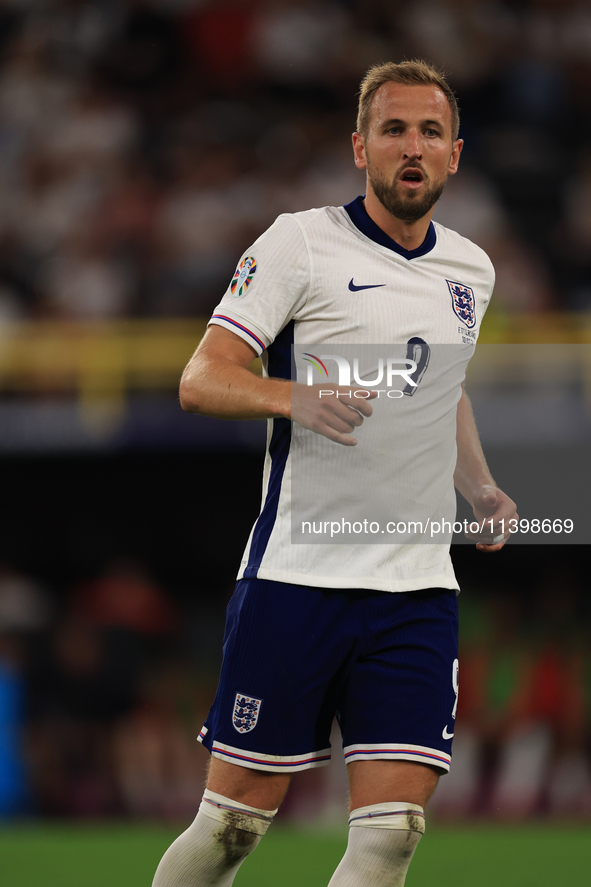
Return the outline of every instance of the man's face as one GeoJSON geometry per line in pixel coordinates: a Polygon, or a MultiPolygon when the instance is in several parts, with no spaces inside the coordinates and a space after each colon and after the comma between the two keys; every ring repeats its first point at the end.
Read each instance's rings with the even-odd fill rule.
{"type": "Polygon", "coordinates": [[[451,110],[445,94],[437,87],[428,85],[409,86],[388,81],[378,89],[373,99],[369,128],[365,138],[356,132],[352,137],[357,168],[366,169],[368,185],[385,209],[394,217],[406,222],[414,222],[428,214],[442,193],[448,176],[456,172],[463,143],[460,139],[452,142],[451,123],[451,110]]]}

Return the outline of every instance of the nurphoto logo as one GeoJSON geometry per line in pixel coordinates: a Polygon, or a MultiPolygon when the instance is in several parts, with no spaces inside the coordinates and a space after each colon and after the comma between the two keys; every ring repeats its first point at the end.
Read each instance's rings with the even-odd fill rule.
{"type": "Polygon", "coordinates": [[[372,367],[371,372],[377,372],[374,379],[362,379],[360,374],[358,357],[353,359],[353,368],[347,359],[339,355],[331,354],[323,354],[318,357],[305,351],[305,359],[308,363],[306,384],[311,387],[314,383],[314,368],[326,379],[328,376],[328,371],[324,362],[330,360],[335,361],[338,368],[338,386],[350,386],[354,384],[367,388],[374,388],[385,382],[387,388],[394,388],[394,377],[397,377],[398,385],[400,376],[409,387],[416,388],[418,383],[412,378],[417,371],[417,363],[409,358],[379,358],[375,371],[372,367]]]}

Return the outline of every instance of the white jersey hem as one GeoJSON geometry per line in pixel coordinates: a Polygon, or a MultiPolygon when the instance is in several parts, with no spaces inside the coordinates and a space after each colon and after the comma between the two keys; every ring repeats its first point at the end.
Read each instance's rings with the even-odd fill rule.
{"type": "MultiPolygon", "coordinates": [[[[291,584],[323,588],[346,589],[364,589],[394,593],[424,590],[432,588],[442,588],[452,590],[459,594],[459,586],[456,580],[445,574],[435,574],[419,579],[405,579],[384,581],[373,577],[362,576],[358,577],[346,577],[324,576],[274,570],[260,567],[257,572],[257,578],[291,584]]],[[[246,565],[238,573],[237,579],[243,579],[246,565]]]]}

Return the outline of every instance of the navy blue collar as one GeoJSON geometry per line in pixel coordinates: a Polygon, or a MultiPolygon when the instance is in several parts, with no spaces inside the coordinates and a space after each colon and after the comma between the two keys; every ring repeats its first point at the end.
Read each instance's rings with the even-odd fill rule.
{"type": "Polygon", "coordinates": [[[419,247],[413,250],[408,250],[400,245],[386,234],[369,216],[363,202],[365,195],[361,195],[344,207],[354,225],[365,235],[375,242],[392,250],[409,260],[420,257],[431,251],[436,244],[436,232],[433,223],[431,221],[425,239],[419,247]]]}

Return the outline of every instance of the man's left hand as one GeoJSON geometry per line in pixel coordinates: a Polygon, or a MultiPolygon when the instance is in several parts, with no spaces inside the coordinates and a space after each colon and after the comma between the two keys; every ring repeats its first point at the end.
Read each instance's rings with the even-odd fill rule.
{"type": "Polygon", "coordinates": [[[465,534],[467,538],[477,543],[476,549],[487,552],[497,552],[503,547],[510,535],[511,521],[518,521],[519,517],[516,510],[516,504],[502,491],[492,484],[485,484],[480,487],[473,496],[473,509],[475,520],[478,524],[480,529],[478,533],[472,533],[468,530],[465,534]]]}

